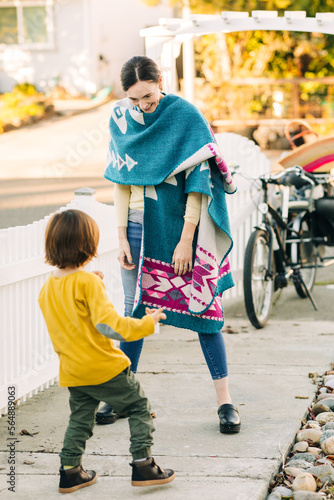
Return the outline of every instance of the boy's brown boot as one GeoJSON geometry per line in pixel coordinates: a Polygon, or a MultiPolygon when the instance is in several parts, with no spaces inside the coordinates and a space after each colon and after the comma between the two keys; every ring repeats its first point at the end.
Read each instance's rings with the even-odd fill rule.
{"type": "Polygon", "coordinates": [[[81,488],[92,485],[96,482],[97,478],[96,472],[92,470],[85,471],[81,465],[74,467],[75,468],[64,470],[62,466],[59,471],[60,473],[59,492],[64,493],[70,493],[75,491],[81,488]]]}
{"type": "Polygon", "coordinates": [[[132,486],[150,486],[164,484],[171,482],[175,478],[175,474],[173,470],[169,469],[164,470],[159,467],[155,462],[154,458],[151,457],[144,461],[135,461],[130,464],[133,469],[132,472],[132,486]]]}

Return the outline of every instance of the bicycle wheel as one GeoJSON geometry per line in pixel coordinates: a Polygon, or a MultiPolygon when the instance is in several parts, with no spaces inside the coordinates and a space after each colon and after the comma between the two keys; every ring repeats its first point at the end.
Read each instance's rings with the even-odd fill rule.
{"type": "MultiPolygon", "coordinates": [[[[306,241],[308,242],[292,243],[291,246],[291,261],[292,265],[311,266],[315,266],[313,267],[300,268],[299,272],[308,290],[311,291],[314,285],[316,274],[317,257],[315,247],[312,241],[306,241]]],[[[299,234],[301,238],[307,238],[311,237],[311,223],[307,215],[301,219],[297,219],[294,224],[293,227],[299,234]]],[[[306,291],[301,281],[299,280],[297,275],[293,282],[297,293],[301,298],[307,298],[308,296],[306,291]]]]}
{"type": "Polygon", "coordinates": [[[274,290],[274,280],[267,276],[269,253],[270,251],[268,234],[264,230],[256,229],[250,236],[245,252],[244,263],[244,272],[243,277],[245,306],[249,320],[254,327],[259,329],[265,326],[269,318],[272,306],[274,290]]]}

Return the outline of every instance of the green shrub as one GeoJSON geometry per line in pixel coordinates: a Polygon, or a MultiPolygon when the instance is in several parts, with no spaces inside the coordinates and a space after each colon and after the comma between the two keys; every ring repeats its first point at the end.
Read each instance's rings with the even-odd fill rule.
{"type": "Polygon", "coordinates": [[[24,96],[28,96],[43,95],[42,93],[38,92],[36,88],[33,84],[27,83],[24,83],[20,84],[16,84],[13,89],[11,93],[16,94],[24,96]]]}
{"type": "Polygon", "coordinates": [[[7,129],[17,127],[28,123],[33,120],[42,118],[44,116],[46,109],[50,104],[43,93],[37,91],[36,87],[30,83],[16,84],[12,91],[13,92],[6,93],[0,96],[0,133],[3,133],[7,129]]]}

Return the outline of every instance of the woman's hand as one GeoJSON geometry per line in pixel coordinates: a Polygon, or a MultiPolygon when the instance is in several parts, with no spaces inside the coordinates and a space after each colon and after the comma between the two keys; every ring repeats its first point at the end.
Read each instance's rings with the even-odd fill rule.
{"type": "Polygon", "coordinates": [[[134,263],[132,263],[132,258],[129,243],[127,239],[121,239],[119,243],[119,252],[118,259],[122,268],[126,270],[132,270],[136,267],[134,263]]]}
{"type": "Polygon", "coordinates": [[[136,266],[132,262],[132,257],[129,243],[127,237],[127,226],[119,226],[118,228],[119,250],[118,259],[122,268],[126,270],[133,270],[136,266]]]}
{"type": "Polygon", "coordinates": [[[147,307],[145,309],[145,313],[151,315],[156,325],[160,320],[162,320],[166,319],[166,315],[167,314],[163,313],[163,308],[155,309],[151,309],[147,307]]]}
{"type": "Polygon", "coordinates": [[[192,271],[192,241],[184,241],[181,239],[175,249],[173,254],[172,263],[174,266],[174,273],[180,275],[184,275],[188,271],[192,271]]]}
{"type": "Polygon", "coordinates": [[[173,255],[172,259],[172,263],[174,267],[175,274],[182,275],[186,274],[187,271],[192,271],[192,252],[193,254],[192,246],[196,225],[185,220],[180,240],[175,249],[173,255]]]}

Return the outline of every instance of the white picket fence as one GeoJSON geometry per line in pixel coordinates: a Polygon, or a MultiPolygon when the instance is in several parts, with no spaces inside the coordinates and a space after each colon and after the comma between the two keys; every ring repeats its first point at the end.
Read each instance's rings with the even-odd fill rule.
{"type": "MultiPolygon", "coordinates": [[[[39,292],[51,269],[44,261],[44,233],[49,216],[30,225],[0,230],[0,338],[1,342],[0,355],[0,416],[7,413],[8,386],[16,386],[16,398],[22,402],[53,384],[57,380],[58,368],[58,359],[53,350],[37,300],[39,292]]],[[[84,188],[75,192],[75,198],[70,204],[60,209],[77,208],[86,212],[94,218],[99,225],[100,233],[99,256],[90,265],[90,269],[102,270],[109,297],[118,311],[123,313],[123,294],[117,257],[117,232],[114,207],[96,202],[94,190],[84,188]]],[[[237,175],[238,192],[231,196],[227,196],[234,246],[231,257],[231,264],[236,286],[224,295],[225,300],[242,295],[242,274],[244,249],[253,226],[259,220],[256,208],[257,194],[251,191],[248,182],[237,175]]],[[[238,163],[241,169],[253,176],[270,171],[270,162],[251,141],[235,134],[217,134],[218,142],[228,164],[238,163]]]]}

